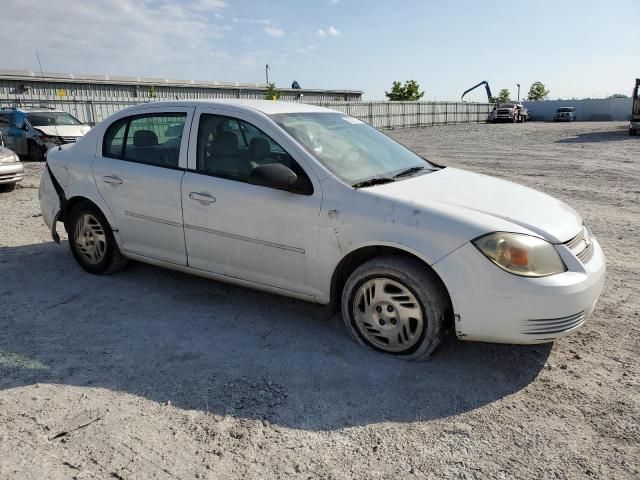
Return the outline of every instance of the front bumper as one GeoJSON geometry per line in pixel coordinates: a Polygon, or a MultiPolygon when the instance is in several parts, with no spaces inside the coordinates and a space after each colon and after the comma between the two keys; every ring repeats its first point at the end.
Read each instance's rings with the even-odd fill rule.
{"type": "Polygon", "coordinates": [[[0,184],[9,184],[18,182],[24,179],[24,166],[19,162],[12,162],[10,163],[0,163],[0,184]]]}
{"type": "Polygon", "coordinates": [[[564,245],[556,245],[557,249],[568,268],[567,272],[540,278],[528,278],[510,274],[495,266],[469,242],[432,266],[448,288],[454,308],[456,334],[460,339],[507,343],[532,344],[549,342],[572,333],[586,321],[602,291],[606,270],[604,254],[597,240],[593,239],[593,254],[584,264],[564,245]]]}

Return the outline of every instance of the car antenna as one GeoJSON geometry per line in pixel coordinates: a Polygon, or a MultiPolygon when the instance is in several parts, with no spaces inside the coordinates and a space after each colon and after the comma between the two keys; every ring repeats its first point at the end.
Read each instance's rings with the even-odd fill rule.
{"type": "MultiPolygon", "coordinates": [[[[44,78],[43,71],[37,48],[35,51],[40,71],[42,82],[43,80],[43,89],[45,80],[44,78]]],[[[56,122],[54,122],[54,127],[56,134],[56,135],[59,139],[60,136],[58,131],[56,122]]],[[[61,150],[61,145],[58,145],[58,150],[61,150]]],[[[53,100],[52,98],[52,102],[53,104],[53,100]]]]}

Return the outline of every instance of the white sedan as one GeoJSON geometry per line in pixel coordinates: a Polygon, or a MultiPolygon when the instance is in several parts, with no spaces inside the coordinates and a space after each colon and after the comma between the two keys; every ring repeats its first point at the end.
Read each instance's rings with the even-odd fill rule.
{"type": "Polygon", "coordinates": [[[131,259],[340,308],[346,328],[358,343],[411,361],[427,358],[441,342],[445,331],[452,330],[459,339],[517,343],[550,342],[579,328],[593,309],[603,287],[606,259],[598,243],[575,210],[546,194],[502,180],[431,163],[365,123],[337,111],[297,103],[227,100],[158,102],[127,108],[103,121],[73,145],[51,150],[39,190],[43,218],[58,241],[57,222],[64,223],[73,256],[86,271],[99,275],[118,271],[131,259]]]}

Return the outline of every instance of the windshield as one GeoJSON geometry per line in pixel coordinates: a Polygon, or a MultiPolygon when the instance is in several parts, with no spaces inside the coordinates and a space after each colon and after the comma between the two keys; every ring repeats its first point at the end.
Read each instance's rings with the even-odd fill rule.
{"type": "Polygon", "coordinates": [[[573,108],[566,107],[564,108],[558,108],[557,111],[559,113],[572,112],[573,110],[573,108]]]}
{"type": "Polygon", "coordinates": [[[346,182],[353,185],[372,178],[390,178],[409,169],[422,167],[429,171],[436,168],[424,159],[369,125],[345,114],[329,112],[307,112],[303,113],[271,114],[272,119],[303,146],[309,153],[334,174],[346,182]]]}
{"type": "Polygon", "coordinates": [[[40,126],[82,125],[81,122],[71,115],[65,112],[34,112],[27,114],[27,118],[30,124],[35,127],[40,126]]]}

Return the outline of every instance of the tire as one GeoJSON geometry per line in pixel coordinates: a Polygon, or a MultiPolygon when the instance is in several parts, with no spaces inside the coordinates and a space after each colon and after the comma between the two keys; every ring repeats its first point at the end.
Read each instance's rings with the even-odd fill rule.
{"type": "Polygon", "coordinates": [[[632,136],[637,136],[638,132],[638,130],[636,129],[631,129],[630,127],[629,131],[629,135],[632,136]]]}
{"type": "Polygon", "coordinates": [[[80,266],[89,273],[103,275],[111,274],[122,270],[129,261],[121,253],[116,242],[112,231],[106,219],[100,210],[92,202],[84,201],[73,208],[66,226],[69,234],[69,243],[72,254],[80,266]]]}
{"type": "Polygon", "coordinates": [[[43,162],[45,159],[45,153],[44,148],[38,145],[33,141],[29,141],[28,146],[28,152],[30,160],[36,162],[43,162]]]}
{"type": "Polygon", "coordinates": [[[8,184],[0,184],[0,192],[12,192],[16,187],[16,183],[12,183],[8,184]]]}
{"type": "Polygon", "coordinates": [[[349,333],[358,344],[405,360],[416,361],[426,360],[441,343],[444,336],[446,316],[449,309],[449,301],[447,293],[435,274],[417,260],[399,255],[391,255],[373,258],[354,270],[347,280],[343,289],[341,303],[343,320],[349,333]]]}

